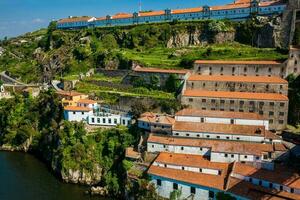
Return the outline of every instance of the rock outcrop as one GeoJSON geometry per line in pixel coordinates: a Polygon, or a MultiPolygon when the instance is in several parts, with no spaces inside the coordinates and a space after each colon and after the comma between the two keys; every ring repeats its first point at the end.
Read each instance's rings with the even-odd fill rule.
{"type": "Polygon", "coordinates": [[[69,169],[65,171],[61,171],[61,176],[64,181],[68,183],[73,183],[77,184],[77,183],[85,185],[94,185],[100,182],[101,180],[102,172],[102,168],[97,164],[95,164],[92,171],[88,171],[84,169],[77,170],[69,169]]]}

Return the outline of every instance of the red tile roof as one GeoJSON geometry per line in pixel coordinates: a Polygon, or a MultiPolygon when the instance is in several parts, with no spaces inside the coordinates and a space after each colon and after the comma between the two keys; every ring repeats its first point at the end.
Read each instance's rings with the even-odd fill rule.
{"type": "Polygon", "coordinates": [[[288,101],[288,97],[282,94],[272,93],[260,93],[242,92],[238,92],[218,91],[214,91],[196,90],[186,90],[183,92],[183,96],[188,97],[198,97],[217,98],[237,99],[262,100],[281,101],[288,101]]]}
{"type": "Polygon", "coordinates": [[[58,91],[56,92],[58,95],[67,96],[77,96],[86,95],[75,91],[58,91]]]}
{"type": "Polygon", "coordinates": [[[233,169],[233,174],[237,174],[241,175],[255,178],[268,181],[275,183],[279,183],[279,184],[298,189],[300,189],[300,174],[285,166],[277,165],[275,165],[275,169],[273,170],[259,169],[252,166],[240,163],[235,163],[233,169]]]}
{"type": "Polygon", "coordinates": [[[137,72],[141,72],[156,73],[160,73],[175,74],[185,74],[189,72],[189,70],[172,69],[166,69],[152,68],[148,68],[136,67],[133,71],[137,72]]]}
{"type": "Polygon", "coordinates": [[[173,128],[173,131],[193,132],[202,133],[210,133],[227,134],[240,135],[244,135],[257,136],[264,137],[266,131],[264,126],[257,126],[229,124],[208,123],[192,122],[188,122],[176,121],[173,128]]]}
{"type": "Polygon", "coordinates": [[[195,7],[197,8],[192,8],[178,9],[172,10],[172,14],[179,14],[190,13],[201,12],[203,11],[203,7],[195,7]]]}
{"type": "Polygon", "coordinates": [[[197,155],[183,154],[165,152],[161,152],[157,158],[156,157],[155,162],[166,164],[170,164],[180,166],[186,166],[200,168],[213,169],[217,170],[221,170],[221,176],[225,176],[227,173],[228,168],[230,164],[228,163],[212,162],[205,158],[205,157],[197,155]]]}
{"type": "Polygon", "coordinates": [[[127,158],[139,159],[141,156],[139,152],[133,151],[135,150],[131,147],[127,147],[129,148],[126,148],[125,155],[127,158]]]}
{"type": "Polygon", "coordinates": [[[239,119],[243,119],[262,120],[268,120],[265,117],[256,113],[239,112],[223,111],[204,110],[200,109],[190,109],[189,108],[181,110],[174,115],[176,116],[184,116],[203,117],[209,117],[224,118],[239,119]]]}
{"type": "Polygon", "coordinates": [[[298,199],[299,200],[299,194],[291,193],[284,191],[279,191],[275,189],[271,189],[265,188],[261,186],[252,184],[249,182],[244,181],[233,177],[230,177],[227,185],[227,189],[226,191],[231,193],[248,199],[259,200],[285,200],[290,199],[290,200],[294,199],[294,200],[298,199]]]}
{"type": "Polygon", "coordinates": [[[254,76],[231,76],[211,75],[213,76],[207,75],[199,75],[193,74],[195,75],[191,75],[188,79],[188,81],[207,81],[226,82],[239,82],[258,83],[272,83],[283,84],[287,84],[289,83],[285,80],[279,77],[273,76],[274,77],[254,76]]]}
{"type": "Polygon", "coordinates": [[[77,103],[90,104],[94,104],[98,102],[93,100],[87,99],[81,99],[77,101],[77,103]]]}
{"type": "Polygon", "coordinates": [[[175,119],[171,117],[165,115],[157,114],[149,112],[145,113],[143,113],[139,119],[137,120],[142,121],[149,123],[163,124],[172,125],[175,123],[175,119]]]}
{"type": "Polygon", "coordinates": [[[143,12],[139,12],[139,16],[142,17],[153,16],[164,15],[165,13],[165,11],[163,10],[159,10],[161,11],[157,11],[143,12]]]}
{"type": "Polygon", "coordinates": [[[230,65],[275,65],[282,64],[282,62],[276,61],[234,61],[218,60],[196,60],[195,63],[198,64],[213,64],[230,65]]]}
{"type": "Polygon", "coordinates": [[[153,143],[169,145],[182,146],[186,146],[199,147],[210,148],[215,152],[239,153],[249,155],[256,155],[260,156],[265,152],[274,152],[273,146],[271,144],[253,143],[239,141],[239,142],[235,141],[213,140],[204,139],[184,138],[179,137],[161,136],[153,134],[150,134],[150,135],[147,142],[149,143],[153,143]]]}
{"type": "Polygon", "coordinates": [[[184,182],[187,183],[213,188],[220,189],[218,190],[223,190],[225,185],[224,177],[216,175],[212,175],[208,174],[193,172],[189,171],[172,169],[168,168],[164,168],[155,166],[152,165],[148,170],[148,174],[166,178],[184,182]]]}
{"type": "Polygon", "coordinates": [[[133,16],[133,14],[129,13],[118,13],[114,15],[113,14],[112,19],[117,19],[132,18],[133,16]]]}
{"type": "Polygon", "coordinates": [[[80,111],[87,112],[92,111],[92,109],[85,107],[71,106],[68,106],[64,107],[64,110],[69,111],[80,111]]]}

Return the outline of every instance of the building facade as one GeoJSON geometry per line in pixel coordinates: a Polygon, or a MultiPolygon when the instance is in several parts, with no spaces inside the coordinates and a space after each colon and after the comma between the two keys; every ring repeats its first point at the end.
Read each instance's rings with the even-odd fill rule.
{"type": "Polygon", "coordinates": [[[228,124],[245,125],[260,126],[264,126],[264,129],[269,130],[269,120],[261,115],[260,115],[256,113],[239,112],[217,111],[210,110],[194,109],[184,109],[182,110],[181,110],[175,114],[175,120],[178,122],[194,122],[207,123],[228,124]]]}
{"type": "Polygon", "coordinates": [[[190,108],[206,110],[228,111],[239,112],[245,112],[256,113],[263,116],[269,120],[269,129],[278,130],[282,130],[286,127],[288,114],[288,98],[282,94],[268,93],[261,93],[239,92],[210,91],[198,90],[186,90],[182,92],[181,101],[183,105],[188,105],[190,108]]]}
{"type": "Polygon", "coordinates": [[[230,76],[226,75],[220,76],[222,75],[200,75],[194,74],[189,77],[186,82],[186,89],[188,90],[197,89],[201,90],[218,91],[246,92],[265,93],[277,93],[287,95],[288,93],[288,82],[280,77],[275,77],[253,76],[234,76],[230,75],[230,76]]]}
{"type": "Polygon", "coordinates": [[[274,0],[261,1],[255,0],[238,0],[233,3],[225,5],[219,6],[206,6],[193,8],[181,9],[175,9],[173,10],[169,9],[157,11],[144,12],[126,13],[119,13],[115,15],[108,15],[104,17],[97,18],[91,17],[72,17],[65,19],[58,20],[57,29],[70,29],[83,28],[96,27],[119,26],[139,24],[150,23],[166,22],[175,20],[184,21],[193,20],[216,19],[244,20],[250,17],[254,13],[258,15],[265,16],[277,15],[283,13],[286,7],[286,3],[282,1],[274,0]]]}
{"type": "Polygon", "coordinates": [[[165,115],[161,115],[150,112],[145,112],[147,113],[143,113],[138,120],[138,127],[152,133],[158,133],[171,134],[172,130],[172,127],[175,122],[175,119],[169,116],[165,115]]]}

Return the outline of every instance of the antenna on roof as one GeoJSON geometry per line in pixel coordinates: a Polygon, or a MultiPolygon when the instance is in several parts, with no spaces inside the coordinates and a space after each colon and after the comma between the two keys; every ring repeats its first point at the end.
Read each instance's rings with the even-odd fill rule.
{"type": "Polygon", "coordinates": [[[139,0],[139,12],[143,11],[142,10],[142,0],[139,0]]]}

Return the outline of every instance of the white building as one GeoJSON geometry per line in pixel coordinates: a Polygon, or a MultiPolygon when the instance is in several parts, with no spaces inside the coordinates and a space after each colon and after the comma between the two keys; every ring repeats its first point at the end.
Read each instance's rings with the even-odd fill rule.
{"type": "Polygon", "coordinates": [[[171,193],[175,190],[181,191],[180,199],[192,199],[209,200],[216,199],[219,192],[223,192],[232,196],[239,200],[243,199],[299,199],[300,195],[300,177],[299,173],[289,169],[285,166],[276,165],[276,169],[272,170],[259,169],[249,165],[243,164],[239,162],[229,163],[220,163],[211,161],[204,157],[194,155],[180,154],[165,152],[161,152],[150,167],[148,171],[151,181],[159,195],[165,198],[169,198],[171,193]]]}
{"type": "Polygon", "coordinates": [[[190,122],[211,123],[226,124],[247,125],[260,126],[264,126],[266,130],[269,130],[269,120],[261,115],[260,115],[256,113],[238,112],[224,111],[208,110],[194,109],[183,109],[175,114],[175,121],[190,122]]]}
{"type": "Polygon", "coordinates": [[[143,113],[138,120],[138,127],[147,131],[154,133],[158,132],[160,133],[164,133],[171,134],[172,130],[172,127],[175,122],[175,119],[169,116],[165,115],[157,114],[150,112],[145,112],[147,113],[143,113]]]}
{"type": "Polygon", "coordinates": [[[164,22],[176,20],[183,21],[193,20],[212,19],[219,19],[242,20],[249,18],[252,14],[256,14],[262,16],[266,16],[282,14],[286,7],[286,3],[282,1],[278,0],[238,0],[233,3],[225,5],[217,6],[207,6],[193,8],[181,9],[175,9],[173,10],[169,9],[157,11],[128,13],[119,13],[112,16],[108,15],[105,17],[96,18],[90,17],[76,17],[78,18],[71,17],[66,19],[62,19],[58,21],[57,28],[62,29],[84,28],[91,27],[121,26],[128,25],[150,23],[164,22]]]}
{"type": "Polygon", "coordinates": [[[249,142],[268,143],[281,143],[282,139],[278,136],[271,132],[267,130],[266,131],[264,126],[244,125],[229,124],[215,123],[204,123],[194,122],[176,121],[173,126],[172,133],[173,136],[208,139],[222,140],[245,141],[249,142]]]}
{"type": "Polygon", "coordinates": [[[113,114],[109,112],[104,112],[100,111],[101,107],[97,104],[97,102],[92,100],[86,99],[81,99],[77,101],[77,106],[68,106],[64,107],[64,116],[65,120],[72,121],[81,122],[81,121],[85,122],[90,125],[101,126],[115,126],[120,125],[129,126],[131,123],[132,117],[127,114],[113,114]]]}
{"type": "Polygon", "coordinates": [[[147,151],[152,153],[165,152],[181,153],[186,154],[198,155],[202,156],[209,157],[211,161],[216,162],[222,162],[226,163],[235,162],[244,162],[249,163],[256,166],[265,168],[272,169],[274,165],[273,161],[277,158],[276,156],[278,152],[288,153],[283,144],[271,144],[255,143],[236,141],[211,140],[207,139],[194,139],[182,137],[163,136],[159,135],[151,134],[150,135],[147,141],[147,151]]]}

